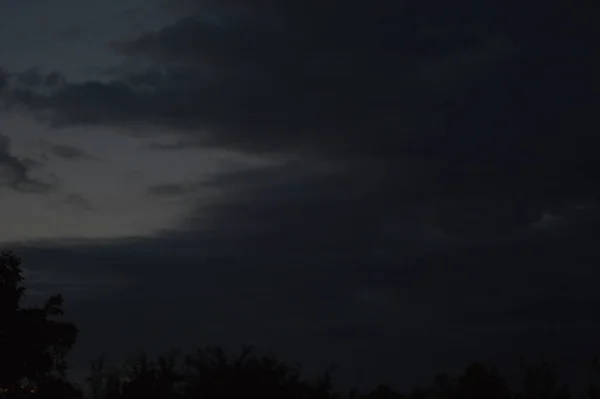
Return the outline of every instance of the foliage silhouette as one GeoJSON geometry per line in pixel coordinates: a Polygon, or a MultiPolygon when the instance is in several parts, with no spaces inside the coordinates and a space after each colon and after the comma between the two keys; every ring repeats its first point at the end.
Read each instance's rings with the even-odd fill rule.
{"type": "Polygon", "coordinates": [[[408,394],[398,392],[386,385],[379,385],[370,392],[362,393],[354,390],[345,396],[333,390],[331,369],[313,381],[302,377],[298,368],[290,367],[272,357],[257,356],[251,348],[246,348],[237,356],[227,355],[223,349],[218,347],[207,347],[185,356],[175,352],[152,361],[142,354],[127,362],[119,369],[103,370],[103,357],[92,363],[92,374],[89,379],[93,399],[134,399],[139,398],[162,399],[185,399],[200,398],[213,399],[247,397],[305,399],[418,399],[600,399],[600,387],[591,383],[585,391],[577,395],[571,394],[567,385],[561,382],[556,365],[545,361],[538,364],[528,364],[522,360],[519,378],[510,384],[503,378],[495,367],[487,367],[480,363],[472,363],[457,378],[444,373],[435,377],[429,387],[417,389],[408,394]]]}
{"type": "Polygon", "coordinates": [[[527,364],[525,360],[521,359],[522,378],[521,381],[521,392],[514,397],[517,399],[538,398],[559,399],[567,399],[571,397],[568,386],[566,383],[560,381],[559,372],[557,365],[545,360],[538,364],[527,364]]]}
{"type": "Polygon", "coordinates": [[[88,379],[94,399],[175,398],[230,398],[248,396],[265,398],[279,398],[302,399],[306,398],[327,399],[335,397],[331,381],[331,371],[326,372],[313,382],[301,377],[298,369],[288,366],[274,358],[255,355],[251,347],[244,348],[238,356],[227,355],[221,347],[205,347],[182,357],[179,352],[174,352],[167,356],[161,356],[155,361],[151,361],[143,354],[129,361],[120,369],[113,368],[105,371],[103,365],[105,360],[101,357],[92,363],[92,373],[88,379]]]}
{"type": "Polygon", "coordinates": [[[50,297],[43,307],[21,308],[21,301],[26,293],[20,259],[11,252],[0,252],[0,398],[26,397],[33,394],[37,397],[79,397],[79,391],[66,380],[66,355],[76,341],[78,330],[73,324],[54,319],[62,314],[63,297],[59,295],[50,297]]]}
{"type": "MultiPolygon", "coordinates": [[[[406,396],[394,391],[386,386],[380,386],[368,394],[363,395],[361,399],[568,399],[573,397],[565,384],[560,384],[556,367],[551,363],[547,362],[531,365],[521,361],[520,378],[513,387],[501,376],[495,367],[487,367],[480,363],[474,363],[466,368],[461,376],[454,378],[446,374],[439,375],[435,378],[431,387],[426,389],[419,389],[406,396]]],[[[588,394],[581,394],[577,397],[591,399],[597,398],[588,394]]]]}

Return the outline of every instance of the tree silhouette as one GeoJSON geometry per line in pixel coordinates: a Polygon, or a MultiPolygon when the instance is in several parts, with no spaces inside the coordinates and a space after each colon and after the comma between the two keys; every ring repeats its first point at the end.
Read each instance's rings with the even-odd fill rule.
{"type": "Polygon", "coordinates": [[[168,356],[159,357],[157,361],[151,361],[143,354],[129,361],[119,370],[114,368],[104,372],[102,357],[92,363],[92,374],[88,380],[92,389],[92,397],[96,399],[123,399],[146,398],[154,399],[173,398],[204,398],[211,399],[246,397],[305,399],[335,399],[331,382],[331,371],[326,372],[314,381],[302,378],[298,369],[288,366],[272,357],[254,355],[252,348],[246,348],[237,356],[227,355],[221,347],[205,347],[183,357],[176,352],[168,356]]]}
{"type": "MultiPolygon", "coordinates": [[[[520,378],[512,387],[499,373],[494,367],[487,367],[480,363],[474,363],[466,368],[458,378],[445,374],[441,374],[434,378],[430,388],[414,390],[411,394],[404,395],[395,391],[384,385],[380,385],[372,391],[363,395],[359,395],[359,399],[569,399],[573,397],[566,385],[560,382],[557,367],[552,363],[544,361],[538,364],[529,364],[522,360],[520,378]]],[[[599,391],[595,385],[591,385],[586,392],[576,397],[588,399],[596,399],[599,391]]]]}
{"type": "Polygon", "coordinates": [[[450,399],[476,399],[480,398],[495,399],[508,399],[512,397],[512,393],[507,383],[499,374],[495,368],[488,368],[480,363],[474,363],[465,369],[464,373],[459,378],[454,379],[447,375],[437,376],[434,390],[439,398],[450,399]]]}
{"type": "Polygon", "coordinates": [[[25,397],[30,394],[39,397],[76,397],[78,392],[66,379],[66,355],[75,342],[78,331],[73,324],[56,320],[62,313],[63,298],[59,295],[50,297],[43,307],[21,308],[21,301],[26,293],[20,259],[11,252],[5,251],[0,253],[0,397],[25,397]]]}
{"type": "Polygon", "coordinates": [[[521,381],[521,391],[515,397],[515,399],[535,399],[539,398],[550,399],[568,399],[572,397],[566,383],[561,383],[559,375],[559,371],[557,365],[546,360],[534,365],[526,363],[524,359],[521,359],[522,378],[521,381]]]}

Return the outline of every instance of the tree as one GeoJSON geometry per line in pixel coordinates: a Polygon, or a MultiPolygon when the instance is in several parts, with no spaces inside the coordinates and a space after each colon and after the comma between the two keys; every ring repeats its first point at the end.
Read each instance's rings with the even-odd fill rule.
{"type": "Polygon", "coordinates": [[[73,324],[56,320],[62,313],[63,298],[59,295],[51,296],[42,307],[21,308],[21,301],[26,293],[20,259],[11,252],[5,251],[0,253],[0,397],[20,397],[34,393],[39,397],[57,397],[78,396],[78,390],[66,381],[66,355],[76,341],[78,330],[73,324]]]}
{"type": "Polygon", "coordinates": [[[461,376],[457,379],[453,379],[448,376],[438,377],[437,384],[438,397],[450,399],[476,399],[480,398],[495,399],[511,399],[512,393],[507,383],[498,373],[496,369],[486,367],[480,363],[474,363],[467,367],[461,376]]]}
{"type": "Polygon", "coordinates": [[[331,387],[331,371],[326,372],[314,381],[310,381],[301,377],[298,369],[288,366],[272,357],[258,356],[248,347],[236,356],[227,355],[221,347],[206,347],[198,350],[181,358],[177,353],[161,357],[156,361],[150,361],[144,354],[128,362],[119,370],[113,369],[103,372],[102,358],[92,364],[92,375],[88,380],[92,386],[93,397],[105,399],[159,399],[176,398],[180,399],[195,398],[225,399],[247,397],[299,399],[337,399],[331,387]]]}
{"type": "Polygon", "coordinates": [[[527,364],[524,359],[521,359],[521,368],[522,372],[521,389],[515,396],[515,399],[536,399],[540,398],[549,399],[570,399],[572,396],[566,383],[562,382],[559,376],[559,370],[556,364],[545,360],[537,364],[527,364]]]}

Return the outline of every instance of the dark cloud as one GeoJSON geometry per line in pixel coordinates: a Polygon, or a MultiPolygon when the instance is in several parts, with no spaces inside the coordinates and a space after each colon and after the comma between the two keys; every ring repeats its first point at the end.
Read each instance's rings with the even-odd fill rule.
{"type": "Polygon", "coordinates": [[[67,160],[92,160],[97,159],[84,151],[76,147],[68,145],[53,145],[50,149],[54,155],[67,160]]]}
{"type": "Polygon", "coordinates": [[[435,204],[447,228],[470,234],[488,226],[488,231],[506,232],[536,219],[543,210],[588,197],[597,198],[598,163],[593,149],[596,144],[596,118],[592,117],[597,102],[590,80],[594,63],[590,49],[583,45],[594,28],[579,8],[555,10],[549,5],[545,11],[561,20],[560,28],[528,6],[516,8],[500,2],[485,3],[467,2],[461,7],[440,3],[434,6],[382,0],[365,7],[353,2],[323,4],[315,1],[233,1],[219,2],[179,2],[177,8],[187,14],[172,25],[111,45],[118,54],[148,62],[148,72],[115,74],[112,81],[61,85],[51,94],[39,95],[24,89],[14,95],[34,109],[52,110],[51,121],[55,124],[151,124],[176,127],[181,136],[178,145],[153,147],[215,146],[256,153],[287,153],[345,165],[352,174],[376,176],[377,188],[404,202],[435,204]]]}
{"type": "Polygon", "coordinates": [[[57,35],[58,38],[62,40],[71,41],[76,40],[82,37],[86,30],[80,27],[68,27],[70,28],[65,28],[59,31],[57,35]]]}
{"type": "Polygon", "coordinates": [[[69,193],[65,198],[63,203],[77,211],[92,211],[94,208],[91,201],[83,196],[79,194],[73,193],[69,193]]]}
{"type": "Polygon", "coordinates": [[[20,192],[41,193],[47,192],[55,188],[56,182],[46,182],[35,178],[31,176],[32,169],[38,163],[27,159],[22,159],[17,157],[12,154],[10,146],[11,142],[10,138],[0,133],[0,188],[6,188],[20,192]]]}
{"type": "MultiPolygon", "coordinates": [[[[12,79],[11,80],[13,90],[18,94],[21,93],[26,96],[28,95],[28,90],[37,89],[59,88],[67,82],[65,78],[60,72],[53,72],[45,73],[40,70],[40,68],[33,68],[20,72],[11,74],[12,79]]],[[[33,98],[30,95],[29,98],[33,98]]]]}
{"type": "Polygon", "coordinates": [[[8,85],[10,79],[10,75],[4,68],[0,67],[0,92],[6,86],[8,85]]]}
{"type": "Polygon", "coordinates": [[[26,71],[19,74],[17,78],[18,83],[30,87],[36,87],[42,85],[44,76],[42,74],[39,69],[31,69],[26,71]]]}
{"type": "Polygon", "coordinates": [[[172,183],[168,183],[166,184],[162,184],[150,186],[147,191],[151,195],[161,197],[178,197],[197,192],[200,188],[198,184],[172,183]]]}
{"type": "Polygon", "coordinates": [[[187,141],[179,140],[173,143],[167,143],[153,142],[147,145],[147,148],[157,150],[178,150],[187,149],[195,147],[195,143],[187,141]]]}

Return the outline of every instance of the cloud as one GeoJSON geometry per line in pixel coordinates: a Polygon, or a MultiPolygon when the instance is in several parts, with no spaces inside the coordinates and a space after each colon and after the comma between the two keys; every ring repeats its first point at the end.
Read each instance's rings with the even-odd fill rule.
{"type": "Polygon", "coordinates": [[[9,81],[10,75],[5,69],[0,67],[0,91],[6,86],[8,85],[9,81]]]}
{"type": "Polygon", "coordinates": [[[94,208],[91,201],[79,194],[73,193],[68,194],[64,200],[65,204],[75,210],[80,211],[92,211],[94,208]]]}
{"type": "Polygon", "coordinates": [[[543,213],[538,221],[531,224],[530,228],[536,230],[545,231],[547,232],[562,228],[566,222],[565,218],[561,216],[557,216],[549,213],[543,213]]]}
{"type": "Polygon", "coordinates": [[[188,142],[181,140],[179,140],[173,143],[167,143],[153,142],[147,145],[147,148],[166,151],[194,148],[197,144],[193,142],[188,142]]]}
{"type": "Polygon", "coordinates": [[[199,191],[200,185],[192,183],[164,183],[166,184],[153,185],[149,187],[147,191],[151,195],[161,197],[178,197],[183,196],[188,194],[192,194],[199,191]]]}
{"type": "Polygon", "coordinates": [[[40,89],[56,88],[66,84],[66,79],[60,72],[53,72],[45,73],[39,68],[31,68],[21,72],[14,72],[9,75],[11,79],[6,82],[11,84],[11,89],[21,93],[26,94],[28,90],[35,89],[42,90],[40,89]]]}
{"type": "Polygon", "coordinates": [[[2,187],[21,192],[40,193],[44,193],[54,189],[57,182],[46,182],[32,177],[32,169],[37,163],[33,161],[18,158],[12,154],[10,146],[11,142],[10,138],[0,133],[0,187],[2,187]]]}
{"type": "Polygon", "coordinates": [[[432,14],[429,6],[381,0],[366,8],[350,3],[325,5],[315,1],[233,1],[219,2],[178,2],[181,19],[168,26],[111,44],[114,51],[127,59],[137,59],[147,70],[117,68],[109,80],[57,84],[52,91],[42,93],[30,87],[12,91],[14,101],[26,105],[54,126],[83,124],[164,128],[173,138],[172,144],[150,143],[151,148],[176,150],[192,146],[215,147],[256,154],[278,154],[346,167],[347,178],[372,176],[377,191],[384,192],[399,206],[430,208],[444,230],[469,236],[479,236],[481,228],[491,235],[509,234],[540,217],[542,211],[589,198],[597,198],[600,169],[594,151],[596,140],[587,77],[592,75],[591,65],[567,61],[587,56],[584,50],[567,43],[576,43],[584,33],[585,24],[573,22],[575,14],[562,10],[560,18],[570,29],[560,42],[550,46],[540,41],[541,32],[555,35],[545,19],[538,19],[538,33],[531,32],[526,21],[532,10],[525,7],[515,10],[498,2],[484,7],[474,4],[459,8],[437,4],[438,13],[432,14]],[[568,85],[556,76],[570,76],[568,85]]]}
{"type": "Polygon", "coordinates": [[[86,30],[80,27],[70,27],[68,28],[64,28],[60,30],[57,34],[57,38],[61,40],[72,41],[76,40],[80,38],[84,35],[85,31],[86,30]]]}
{"type": "MultiPolygon", "coordinates": [[[[119,279],[113,272],[106,273],[96,268],[88,268],[82,272],[81,268],[64,268],[64,265],[47,260],[42,263],[38,258],[36,262],[27,262],[27,267],[22,270],[27,284],[27,291],[26,300],[31,303],[59,293],[65,296],[71,304],[75,302],[92,298],[104,298],[111,293],[115,293],[125,288],[127,284],[119,279]]],[[[31,253],[40,252],[39,248],[25,254],[26,260],[31,253]]]]}
{"type": "Polygon", "coordinates": [[[84,151],[76,147],[68,145],[53,145],[50,149],[54,155],[67,160],[95,160],[96,158],[88,154],[84,151]]]}

